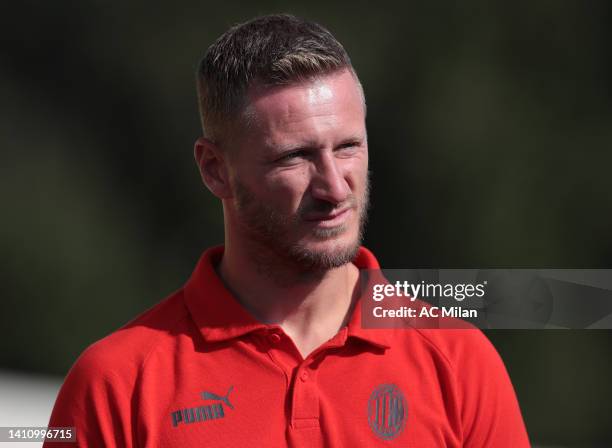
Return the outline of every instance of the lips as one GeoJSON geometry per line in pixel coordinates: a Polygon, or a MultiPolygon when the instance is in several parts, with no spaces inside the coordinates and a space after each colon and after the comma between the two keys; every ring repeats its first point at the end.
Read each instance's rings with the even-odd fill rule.
{"type": "Polygon", "coordinates": [[[352,209],[352,207],[347,207],[330,213],[326,213],[308,214],[304,219],[309,222],[318,222],[323,223],[330,224],[343,221],[351,213],[349,213],[352,209]]]}

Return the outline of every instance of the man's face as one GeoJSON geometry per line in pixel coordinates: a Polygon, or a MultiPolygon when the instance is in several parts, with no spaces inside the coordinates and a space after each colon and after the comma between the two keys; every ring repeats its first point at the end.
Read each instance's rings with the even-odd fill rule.
{"type": "Polygon", "coordinates": [[[242,239],[255,247],[270,250],[284,262],[291,263],[304,270],[323,270],[343,265],[351,261],[360,245],[368,204],[368,155],[364,105],[359,85],[349,70],[344,70],[310,81],[285,86],[251,89],[247,109],[250,124],[236,138],[237,146],[229,151],[228,162],[233,199],[228,205],[242,239]]]}

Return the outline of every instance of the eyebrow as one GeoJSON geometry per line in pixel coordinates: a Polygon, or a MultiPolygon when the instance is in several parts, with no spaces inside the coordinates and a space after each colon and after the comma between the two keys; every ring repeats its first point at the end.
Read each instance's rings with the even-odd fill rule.
{"type": "MultiPolygon", "coordinates": [[[[304,140],[306,141],[277,145],[266,145],[276,153],[283,154],[298,150],[311,149],[318,149],[323,146],[319,142],[312,140],[304,140]]],[[[365,135],[357,134],[343,138],[338,144],[334,145],[336,147],[345,145],[349,143],[357,143],[361,144],[366,141],[365,135]]]]}
{"type": "Polygon", "coordinates": [[[356,143],[363,144],[366,140],[366,136],[364,135],[354,135],[343,139],[342,139],[338,146],[340,146],[344,145],[348,143],[356,143]]]}
{"type": "Polygon", "coordinates": [[[273,145],[269,146],[275,153],[279,153],[283,154],[298,150],[309,149],[317,149],[322,147],[319,142],[314,141],[310,141],[306,140],[306,141],[287,143],[289,144],[273,145]]]}

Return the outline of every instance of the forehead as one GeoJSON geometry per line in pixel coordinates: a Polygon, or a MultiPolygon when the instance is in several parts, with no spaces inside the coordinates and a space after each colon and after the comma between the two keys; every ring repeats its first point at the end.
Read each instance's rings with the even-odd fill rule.
{"type": "Polygon", "coordinates": [[[253,87],[248,94],[248,103],[245,112],[249,125],[249,133],[254,138],[263,139],[265,144],[270,145],[282,144],[287,139],[307,139],[324,140],[350,137],[342,134],[365,134],[365,106],[361,88],[352,72],[348,68],[337,72],[288,85],[268,87],[253,87]]]}

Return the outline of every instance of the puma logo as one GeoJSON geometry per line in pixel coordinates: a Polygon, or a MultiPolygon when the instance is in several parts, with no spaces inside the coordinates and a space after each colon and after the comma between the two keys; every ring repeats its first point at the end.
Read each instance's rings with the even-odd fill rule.
{"type": "Polygon", "coordinates": [[[201,393],[201,395],[202,399],[209,400],[207,399],[221,401],[226,404],[229,408],[233,410],[234,408],[232,404],[231,404],[229,400],[229,396],[232,390],[233,390],[233,386],[231,386],[226,394],[227,395],[221,396],[214,393],[205,391],[201,393]]]}
{"type": "Polygon", "coordinates": [[[180,409],[170,413],[173,428],[183,424],[189,424],[208,421],[223,418],[225,417],[225,411],[223,405],[224,402],[231,410],[235,409],[229,400],[229,396],[233,389],[232,385],[224,396],[223,396],[210,392],[201,392],[201,398],[205,400],[214,400],[222,402],[209,405],[197,406],[196,407],[180,409]]]}

